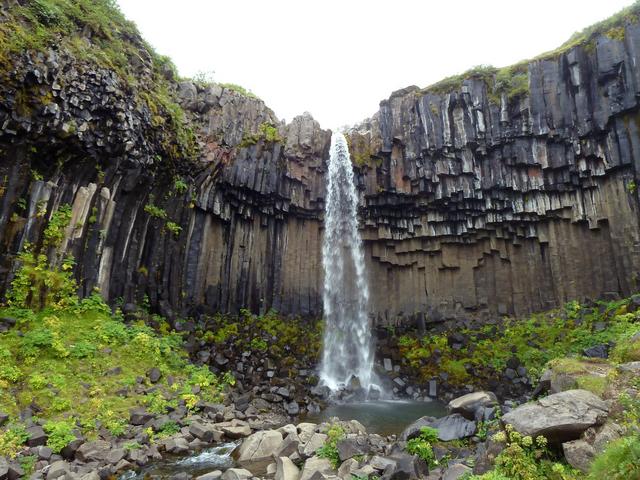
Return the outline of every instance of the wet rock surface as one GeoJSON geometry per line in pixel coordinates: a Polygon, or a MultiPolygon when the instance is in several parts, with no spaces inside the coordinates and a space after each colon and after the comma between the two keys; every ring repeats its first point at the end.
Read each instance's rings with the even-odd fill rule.
{"type": "MultiPolygon", "coordinates": [[[[485,81],[472,77],[447,93],[404,88],[382,102],[378,113],[349,133],[358,183],[366,258],[371,279],[372,312],[378,322],[418,324],[467,315],[521,314],[552,307],[574,298],[625,295],[631,293],[633,273],[640,269],[638,207],[637,181],[639,62],[635,46],[640,40],[640,25],[626,25],[624,42],[601,35],[593,52],[580,45],[556,57],[532,61],[528,66],[528,94],[496,101],[485,81]],[[579,253],[592,252],[589,263],[579,253]]],[[[89,66],[65,52],[52,50],[38,55],[22,55],[14,61],[15,69],[0,80],[0,143],[5,161],[0,164],[0,292],[6,290],[13,276],[15,256],[26,241],[37,245],[51,211],[66,202],[73,206],[73,227],[67,231],[63,249],[75,257],[83,295],[97,287],[109,301],[122,297],[125,304],[139,303],[145,291],[154,309],[167,317],[208,312],[266,311],[271,307],[286,315],[320,316],[321,308],[320,260],[326,162],[331,134],[305,113],[285,125],[259,100],[220,85],[198,85],[190,82],[172,83],[172,90],[199,135],[201,154],[197,161],[165,161],[166,138],[153,125],[153,116],[114,72],[89,66]],[[166,219],[152,216],[144,207],[151,204],[165,210],[166,219]],[[175,172],[187,185],[186,191],[174,187],[175,172]],[[265,124],[278,133],[271,140],[263,137],[265,124]],[[26,106],[15,93],[28,86],[26,106]],[[181,229],[167,230],[169,220],[181,229]]]]}

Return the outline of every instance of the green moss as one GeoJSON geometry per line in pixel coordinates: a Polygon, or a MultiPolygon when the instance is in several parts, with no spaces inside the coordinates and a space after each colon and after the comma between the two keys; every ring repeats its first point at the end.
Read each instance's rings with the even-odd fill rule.
{"type": "MultiPolygon", "coordinates": [[[[615,342],[618,346],[611,356],[620,360],[631,358],[627,352],[636,352],[636,344],[624,341],[640,330],[640,311],[628,312],[630,301],[626,300],[590,307],[582,306],[576,302],[570,302],[562,309],[533,315],[527,318],[505,318],[500,326],[486,325],[460,331],[469,339],[465,348],[455,349],[448,343],[448,336],[455,332],[432,333],[423,337],[404,335],[397,340],[400,351],[406,364],[411,367],[418,377],[425,381],[446,371],[452,384],[462,385],[469,382],[482,382],[492,378],[500,378],[510,358],[515,356],[527,369],[530,376],[535,377],[541,374],[551,360],[557,359],[555,365],[557,370],[577,374],[588,374],[592,368],[598,365],[598,360],[582,360],[575,358],[561,358],[570,355],[582,354],[583,349],[596,345],[615,342]],[[477,376],[471,379],[466,372],[466,365],[474,367],[477,376]],[[595,330],[595,323],[605,322],[604,330],[595,330]]],[[[584,380],[585,385],[592,384],[598,390],[600,381],[584,380]]]]}
{"type": "MultiPolygon", "coordinates": [[[[185,120],[184,113],[177,103],[169,80],[177,77],[175,68],[168,58],[157,54],[141,37],[135,25],[124,17],[114,0],[32,0],[24,5],[12,7],[0,25],[0,71],[11,71],[16,57],[28,51],[42,52],[51,47],[68,50],[78,61],[114,71],[124,86],[136,94],[138,107],[145,106],[153,112],[156,127],[162,127],[159,132],[165,158],[172,161],[195,159],[199,153],[194,133],[185,120]]],[[[23,115],[29,112],[21,106],[23,115]]]]}
{"type": "MultiPolygon", "coordinates": [[[[490,101],[495,104],[500,104],[501,93],[505,93],[508,100],[519,98],[528,94],[529,90],[527,67],[531,60],[525,60],[517,64],[498,69],[489,65],[480,65],[472,68],[463,73],[448,77],[421,90],[420,94],[445,94],[460,90],[464,81],[473,78],[483,80],[487,85],[490,101]]],[[[595,41],[598,36],[603,35],[618,41],[623,41],[625,37],[625,25],[640,22],[640,1],[636,1],[616,14],[581,31],[573,34],[571,38],[557,49],[537,56],[532,60],[546,60],[558,58],[562,54],[577,46],[582,46],[588,51],[592,51],[595,47],[595,41]]]]}
{"type": "Polygon", "coordinates": [[[125,325],[121,317],[111,315],[107,306],[94,298],[79,303],[79,308],[53,313],[47,310],[28,316],[14,309],[0,310],[0,315],[19,317],[20,327],[0,335],[0,349],[3,367],[13,367],[19,373],[15,377],[0,379],[0,408],[14,417],[34,400],[42,409],[40,417],[47,420],[45,427],[50,433],[51,446],[54,451],[63,447],[71,437],[71,431],[78,426],[86,435],[93,436],[101,424],[116,436],[123,434],[128,420],[128,410],[134,406],[147,404],[152,401],[149,395],[137,393],[130,388],[154,366],[160,369],[164,379],[171,376],[176,380],[171,387],[162,379],[157,391],[171,398],[179,398],[192,408],[200,399],[219,400],[223,381],[204,368],[189,365],[180,335],[170,332],[160,336],[149,327],[139,322],[131,326],[125,325]],[[82,355],[73,354],[78,345],[85,345],[82,355]],[[202,392],[194,396],[191,388],[197,384],[202,392]],[[116,393],[124,388],[130,391],[127,396],[116,393]]]}
{"type": "Polygon", "coordinates": [[[261,141],[269,143],[279,143],[284,142],[284,138],[280,135],[277,127],[271,123],[265,122],[258,126],[258,130],[256,134],[247,134],[246,133],[238,147],[244,148],[256,144],[261,141]]]}
{"type": "Polygon", "coordinates": [[[259,99],[259,97],[254,94],[254,93],[239,85],[231,83],[221,83],[220,86],[240,94],[246,97],[250,98],[259,99]]]}

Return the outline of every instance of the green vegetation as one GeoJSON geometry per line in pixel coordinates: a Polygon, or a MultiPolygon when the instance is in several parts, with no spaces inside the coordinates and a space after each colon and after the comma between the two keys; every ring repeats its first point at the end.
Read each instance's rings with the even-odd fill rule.
{"type": "Polygon", "coordinates": [[[432,446],[438,439],[438,430],[428,427],[423,427],[419,436],[415,438],[411,439],[407,442],[407,452],[413,455],[416,455],[422,459],[428,464],[429,468],[435,468],[438,464],[432,446]]]}
{"type": "Polygon", "coordinates": [[[239,85],[231,83],[221,83],[220,86],[226,89],[228,89],[246,97],[250,98],[259,99],[254,93],[250,91],[239,85]]]}
{"type": "Polygon", "coordinates": [[[571,38],[557,49],[543,54],[531,60],[525,60],[513,65],[499,69],[490,65],[480,65],[472,68],[463,73],[448,77],[421,90],[420,94],[446,94],[461,89],[464,81],[472,78],[484,81],[487,86],[489,99],[492,103],[499,104],[503,93],[506,95],[508,101],[526,96],[529,92],[528,75],[528,65],[530,61],[553,59],[577,46],[582,46],[589,51],[595,49],[595,41],[598,36],[603,35],[615,40],[624,41],[625,35],[625,25],[635,23],[640,20],[640,1],[636,1],[616,14],[581,31],[573,34],[571,38]]]}
{"type": "Polygon", "coordinates": [[[154,218],[164,221],[164,227],[176,237],[181,233],[182,227],[176,223],[172,221],[168,220],[168,216],[167,212],[163,209],[157,206],[151,201],[145,205],[144,210],[147,214],[154,218]]]}
{"type": "Polygon", "coordinates": [[[640,434],[635,434],[615,441],[608,445],[604,453],[596,458],[592,466],[589,478],[594,480],[606,478],[612,480],[624,480],[640,478],[640,434]]]}
{"type": "Polygon", "coordinates": [[[368,166],[372,168],[382,166],[382,159],[374,156],[375,154],[372,147],[364,136],[355,132],[350,134],[348,132],[345,136],[348,145],[351,158],[353,164],[359,167],[368,166]]]}
{"type": "MultiPolygon", "coordinates": [[[[640,311],[632,311],[630,299],[615,302],[600,303],[593,307],[582,306],[576,302],[570,302],[562,309],[534,315],[526,319],[504,318],[499,325],[481,325],[474,329],[468,329],[460,331],[467,339],[467,345],[457,350],[450,345],[449,336],[455,332],[429,334],[421,338],[414,335],[404,335],[397,340],[405,361],[422,380],[427,380],[443,372],[449,374],[449,382],[455,385],[463,385],[474,380],[485,381],[491,378],[500,378],[510,357],[516,357],[534,379],[542,372],[549,361],[572,354],[581,354],[583,349],[600,344],[620,342],[611,356],[621,361],[636,357],[640,343],[622,342],[640,330],[640,311]],[[475,372],[475,379],[468,374],[472,367],[475,372]]],[[[591,385],[597,390],[602,386],[591,385]]]]}
{"type": "MultiPolygon", "coordinates": [[[[147,405],[153,412],[162,413],[181,405],[192,411],[200,401],[220,401],[225,386],[234,382],[230,375],[216,376],[205,367],[190,365],[180,334],[170,331],[162,318],[144,313],[130,325],[126,325],[119,311],[114,314],[97,293],[81,301],[76,295],[70,270],[60,270],[48,264],[45,255],[38,265],[38,275],[31,275],[32,265],[24,261],[15,278],[7,305],[0,307],[0,316],[16,318],[16,327],[0,335],[0,410],[12,416],[9,425],[0,430],[0,456],[16,457],[28,437],[23,426],[17,420],[18,414],[35,401],[48,436],[48,444],[56,453],[74,439],[77,431],[92,439],[100,428],[105,428],[114,436],[122,436],[128,428],[128,411],[135,406],[147,405]],[[151,368],[159,368],[162,380],[155,385],[153,392],[131,388],[144,381],[151,368]],[[160,335],[147,325],[145,320],[164,325],[160,335]],[[33,302],[36,297],[47,301],[33,302]],[[55,280],[42,282],[41,278],[55,280]]],[[[44,248],[56,250],[63,238],[63,232],[69,217],[67,208],[62,208],[51,220],[45,232],[44,248]]],[[[169,435],[178,426],[165,423],[156,436],[169,435]]]]}
{"type": "MultiPolygon", "coordinates": [[[[118,8],[115,0],[32,0],[10,8],[0,24],[0,72],[12,71],[15,58],[28,51],[45,52],[50,46],[68,51],[80,62],[113,71],[120,78],[122,88],[130,88],[137,96],[138,107],[146,107],[152,113],[152,123],[158,130],[165,157],[173,161],[195,159],[199,153],[194,133],[186,122],[184,113],[175,100],[171,81],[177,77],[176,69],[168,58],[158,55],[141,37],[134,24],[126,19],[118,8]]],[[[53,102],[50,96],[23,91],[30,99],[40,99],[44,104],[53,102]]],[[[27,115],[32,107],[26,104],[19,107],[23,115],[27,115]]],[[[75,129],[71,128],[68,133],[73,135],[75,129]]]]}
{"type": "Polygon", "coordinates": [[[505,443],[505,449],[495,458],[495,469],[487,474],[476,476],[469,476],[467,480],[494,480],[498,479],[521,480],[578,480],[580,473],[566,464],[559,461],[557,455],[547,448],[547,439],[541,435],[534,439],[529,436],[523,436],[514,430],[511,426],[507,425],[506,430],[495,435],[493,440],[505,443]]]}
{"type": "Polygon", "coordinates": [[[161,208],[150,202],[150,203],[146,204],[144,208],[144,211],[152,217],[164,220],[167,218],[167,214],[165,210],[161,208]]]}
{"type": "Polygon", "coordinates": [[[262,315],[255,315],[247,310],[241,310],[239,317],[219,314],[204,320],[199,324],[196,335],[206,343],[210,344],[221,345],[241,351],[250,350],[268,352],[270,357],[281,365],[290,367],[299,362],[315,362],[320,352],[322,334],[320,321],[313,322],[300,319],[283,319],[276,311],[271,310],[262,315]],[[300,338],[304,338],[305,342],[300,342],[300,338]]]}
{"type": "Polygon", "coordinates": [[[585,45],[588,47],[593,48],[595,40],[598,36],[603,35],[619,41],[624,41],[624,26],[633,23],[638,23],[640,16],[640,1],[636,1],[631,5],[624,8],[620,11],[612,16],[588,27],[579,32],[574,33],[569,40],[562,45],[558,49],[541,56],[542,58],[546,58],[559,55],[578,45],[585,45]]]}
{"type": "Polygon", "coordinates": [[[72,274],[74,262],[72,257],[68,256],[59,264],[55,262],[51,263],[47,255],[51,251],[55,251],[64,238],[64,231],[68,226],[71,219],[71,209],[69,205],[63,205],[52,215],[48,225],[44,232],[44,239],[39,251],[31,244],[26,243],[23,250],[18,256],[19,268],[12,283],[12,288],[7,297],[7,302],[9,306],[20,309],[36,308],[37,309],[49,307],[55,309],[71,307],[77,303],[74,295],[78,287],[72,274]]]}
{"type": "Polygon", "coordinates": [[[284,142],[284,138],[279,133],[276,125],[266,122],[259,125],[257,134],[246,134],[239,146],[242,148],[257,144],[258,142],[263,141],[269,143],[284,142]]]}
{"type": "Polygon", "coordinates": [[[328,437],[324,445],[317,450],[316,454],[321,458],[328,459],[332,464],[334,468],[338,468],[341,464],[336,444],[346,436],[343,428],[337,424],[331,425],[326,433],[328,437]]]}

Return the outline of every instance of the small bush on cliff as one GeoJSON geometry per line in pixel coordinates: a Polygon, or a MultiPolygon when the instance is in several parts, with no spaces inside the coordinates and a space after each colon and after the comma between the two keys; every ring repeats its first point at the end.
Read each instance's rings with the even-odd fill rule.
{"type": "Polygon", "coordinates": [[[49,307],[56,309],[71,307],[77,304],[76,292],[77,286],[72,274],[74,263],[73,258],[69,256],[65,257],[60,264],[56,261],[57,251],[64,238],[65,230],[68,226],[71,219],[71,206],[63,205],[57,211],[53,213],[47,227],[44,231],[44,239],[39,250],[33,245],[27,243],[22,251],[18,256],[19,268],[12,282],[12,287],[7,296],[8,304],[15,308],[32,308],[39,309],[49,307]]]}

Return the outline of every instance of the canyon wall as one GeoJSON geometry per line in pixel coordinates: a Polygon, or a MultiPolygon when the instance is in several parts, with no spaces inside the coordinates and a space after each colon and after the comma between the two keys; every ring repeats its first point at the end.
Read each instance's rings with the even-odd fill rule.
{"type": "MultiPolygon", "coordinates": [[[[628,25],[623,40],[600,35],[593,46],[578,46],[556,56],[529,62],[527,94],[496,97],[486,79],[471,76],[449,91],[403,89],[381,103],[378,114],[349,131],[361,200],[361,214],[372,296],[371,314],[381,323],[435,321],[446,316],[521,314],[555,306],[569,300],[624,295],[635,291],[640,260],[637,177],[640,156],[640,25],[628,25]]],[[[135,100],[136,94],[107,69],[91,67],[64,52],[52,51],[36,55],[24,54],[0,81],[0,294],[8,289],[18,264],[15,256],[28,243],[38,249],[50,214],[64,204],[72,205],[73,216],[60,251],[45,251],[55,262],[72,253],[83,295],[99,290],[110,302],[143,302],[145,295],[159,312],[169,316],[275,308],[284,314],[319,316],[323,307],[321,254],[324,177],[331,134],[306,114],[285,125],[260,100],[230,87],[173,81],[175,95],[199,135],[201,156],[196,161],[168,161],[161,125],[150,111],[135,100]]]]}

